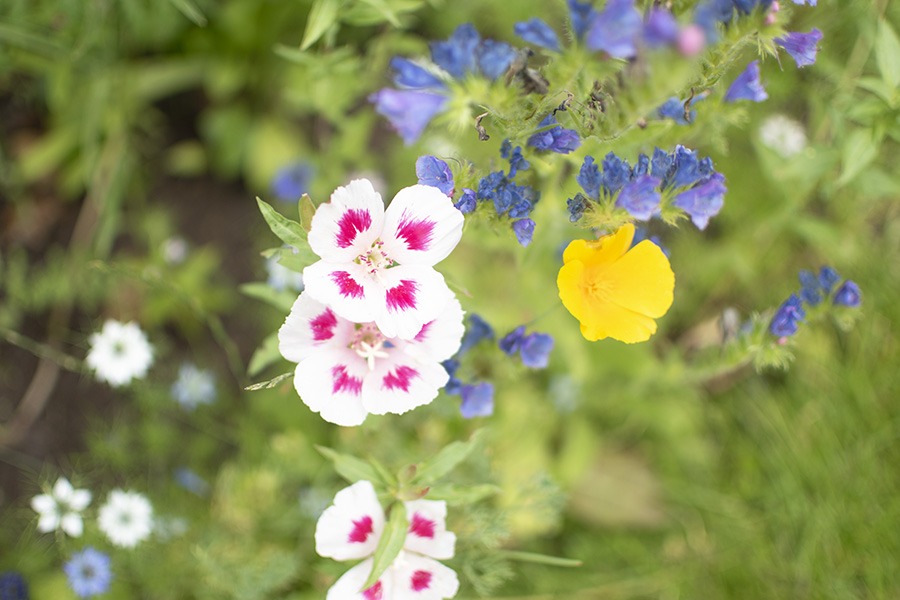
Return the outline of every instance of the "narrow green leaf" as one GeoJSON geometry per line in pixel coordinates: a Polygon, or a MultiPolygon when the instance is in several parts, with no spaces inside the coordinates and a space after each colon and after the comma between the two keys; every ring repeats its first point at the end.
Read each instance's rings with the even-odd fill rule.
{"type": "Polygon", "coordinates": [[[316,207],[313,203],[309,195],[304,193],[298,203],[298,210],[302,229],[307,233],[310,232],[312,219],[316,211],[316,207]]]}
{"type": "Polygon", "coordinates": [[[501,487],[491,484],[483,484],[471,486],[461,486],[450,484],[444,484],[446,485],[432,486],[428,494],[428,498],[443,500],[449,505],[454,506],[459,506],[473,504],[491,496],[494,496],[500,493],[501,487]]]}
{"type": "Polygon", "coordinates": [[[266,381],[253,384],[244,388],[247,391],[255,391],[263,389],[270,389],[275,387],[285,380],[288,379],[294,375],[293,371],[285,373],[266,381]]]}
{"type": "Polygon", "coordinates": [[[272,232],[285,243],[296,247],[300,249],[307,247],[306,236],[306,232],[301,228],[300,224],[285,217],[279,213],[270,205],[257,197],[257,201],[261,212],[272,232]]]}
{"type": "Polygon", "coordinates": [[[465,442],[453,442],[442,449],[434,456],[420,465],[416,474],[412,481],[416,483],[429,485],[446,475],[467,458],[480,442],[483,430],[478,430],[465,442]]]}
{"type": "Polygon", "coordinates": [[[306,244],[295,254],[291,248],[280,248],[276,253],[278,257],[278,263],[283,266],[298,273],[302,273],[304,268],[320,259],[306,244]]]}
{"type": "Polygon", "coordinates": [[[264,283],[258,282],[242,284],[239,288],[242,293],[250,297],[264,302],[276,308],[280,311],[286,313],[290,312],[293,305],[297,298],[297,293],[284,290],[276,290],[264,283]]]}
{"type": "Polygon", "coordinates": [[[385,570],[391,565],[402,549],[406,538],[409,524],[407,518],[405,505],[398,503],[393,507],[373,556],[373,565],[371,573],[362,587],[363,591],[376,583],[385,570]]]}
{"type": "Polygon", "coordinates": [[[300,47],[301,50],[306,50],[322,37],[328,29],[334,25],[337,21],[338,16],[341,3],[340,0],[315,0],[309,14],[303,38],[300,47]]]}
{"type": "Polygon", "coordinates": [[[886,20],[880,20],[875,47],[876,61],[883,78],[891,87],[896,88],[900,82],[900,39],[898,39],[897,34],[886,20]]]}
{"type": "Polygon", "coordinates": [[[581,567],[583,564],[582,560],[562,558],[534,553],[516,551],[498,550],[501,557],[516,561],[548,565],[551,566],[574,568],[572,567],[581,567]]]}
{"type": "Polygon", "coordinates": [[[844,185],[854,178],[876,158],[880,145],[880,140],[874,139],[873,132],[867,129],[857,129],[848,136],[844,145],[842,157],[843,171],[837,182],[838,185],[844,185]]]}
{"type": "Polygon", "coordinates": [[[205,27],[207,24],[207,19],[192,0],[170,0],[170,3],[181,12],[186,17],[200,27],[205,27]]]}
{"type": "Polygon", "coordinates": [[[363,460],[353,456],[339,453],[330,448],[316,445],[315,448],[324,456],[332,462],[337,473],[349,482],[354,483],[361,480],[367,480],[374,484],[383,483],[379,474],[375,468],[369,463],[363,460]]]}

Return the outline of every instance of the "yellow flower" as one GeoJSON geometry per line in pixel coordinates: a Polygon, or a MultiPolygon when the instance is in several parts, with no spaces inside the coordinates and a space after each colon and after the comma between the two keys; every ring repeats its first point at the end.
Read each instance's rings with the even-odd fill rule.
{"type": "Polygon", "coordinates": [[[574,240],[567,247],[563,256],[564,265],[559,271],[557,283],[561,300],[568,311],[580,321],[582,334],[589,342],[610,337],[628,343],[646,341],[658,329],[654,319],[664,316],[673,302],[674,277],[668,259],[657,245],[647,240],[641,242],[629,250],[634,234],[634,225],[626,224],[616,232],[594,241],[574,240]]]}

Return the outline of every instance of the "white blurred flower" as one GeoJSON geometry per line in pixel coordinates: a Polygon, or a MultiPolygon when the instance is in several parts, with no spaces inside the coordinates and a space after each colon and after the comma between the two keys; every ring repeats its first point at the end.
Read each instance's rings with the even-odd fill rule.
{"type": "Polygon", "coordinates": [[[88,366],[93,370],[99,380],[108,382],[114,388],[130,383],[135,378],[140,379],[146,376],[147,372],[153,361],[153,349],[144,333],[135,322],[122,323],[114,320],[107,320],[100,332],[92,334],[89,339],[91,347],[86,359],[88,366]]]}
{"type": "Polygon", "coordinates": [[[196,365],[185,363],[180,367],[178,377],[171,389],[171,394],[184,408],[192,410],[201,404],[211,404],[216,398],[215,376],[211,371],[204,369],[199,369],[196,365]]]}
{"type": "Polygon", "coordinates": [[[62,477],[56,481],[50,494],[41,494],[32,498],[31,503],[32,508],[39,514],[38,530],[42,532],[49,532],[60,528],[67,534],[73,537],[80,537],[83,532],[83,523],[81,513],[90,503],[92,496],[91,492],[85,489],[75,489],[66,478],[62,477]]]}
{"type": "Polygon", "coordinates": [[[148,537],[153,529],[153,511],[152,506],[148,499],[140,493],[120,490],[113,490],[99,512],[98,523],[101,530],[115,546],[132,548],[148,537]]]}
{"type": "Polygon", "coordinates": [[[761,124],[759,134],[761,142],[785,158],[793,156],[804,150],[807,145],[807,136],[803,125],[797,121],[784,115],[778,114],[769,117],[761,124]]]}
{"type": "Polygon", "coordinates": [[[175,236],[166,239],[162,244],[162,252],[164,260],[171,265],[177,265],[183,263],[187,257],[189,249],[189,245],[185,239],[179,236],[175,236]]]}
{"type": "MultiPolygon", "coordinates": [[[[268,276],[267,282],[269,286],[278,291],[290,290],[299,292],[304,289],[304,284],[302,274],[287,268],[279,263],[277,255],[273,255],[266,260],[266,268],[268,276]]],[[[296,253],[296,248],[293,252],[296,253]]]]}

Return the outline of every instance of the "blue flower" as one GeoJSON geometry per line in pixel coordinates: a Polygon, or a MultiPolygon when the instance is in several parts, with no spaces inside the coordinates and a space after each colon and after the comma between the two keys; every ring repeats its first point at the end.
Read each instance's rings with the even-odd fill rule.
{"type": "Polygon", "coordinates": [[[554,338],[548,334],[533,332],[524,338],[521,343],[520,351],[523,364],[527,367],[541,369],[547,367],[549,360],[549,355],[554,346],[554,338]]]}
{"type": "Polygon", "coordinates": [[[817,28],[813,28],[809,33],[791,32],[782,37],[775,38],[775,42],[787,51],[790,56],[794,59],[798,67],[813,65],[816,61],[819,41],[823,38],[822,32],[817,28]]]}
{"type": "Polygon", "coordinates": [[[485,320],[475,313],[470,313],[467,318],[467,326],[461,342],[460,348],[455,356],[460,357],[481,341],[485,339],[494,339],[495,335],[493,328],[485,320]]]}
{"type": "Polygon", "coordinates": [[[615,204],[618,208],[624,208],[630,215],[639,220],[648,220],[658,211],[662,195],[656,189],[661,183],[660,179],[647,175],[643,175],[633,180],[628,182],[623,186],[615,204]]]}
{"type": "Polygon", "coordinates": [[[560,51],[559,41],[555,31],[539,18],[533,18],[528,21],[515,24],[514,29],[515,34],[525,41],[539,47],[558,52],[560,51]]]}
{"type": "Polygon", "coordinates": [[[819,276],[819,283],[826,293],[830,293],[836,284],[841,281],[840,275],[832,268],[828,266],[824,266],[820,269],[819,276]]]}
{"type": "Polygon", "coordinates": [[[743,14],[749,14],[758,6],[764,10],[768,10],[774,0],[732,0],[735,7],[743,14]]]}
{"type": "Polygon", "coordinates": [[[577,176],[576,180],[588,197],[596,199],[599,198],[601,180],[599,167],[595,163],[595,158],[589,155],[585,158],[577,176]]]}
{"type": "Polygon", "coordinates": [[[529,218],[523,218],[512,223],[512,228],[520,245],[527,247],[532,241],[535,228],[535,222],[529,218]]]}
{"type": "Polygon", "coordinates": [[[71,559],[65,564],[63,568],[68,578],[69,585],[78,597],[84,598],[105,593],[109,589],[112,578],[109,556],[91,547],[86,547],[83,551],[73,554],[71,559]]]}
{"type": "Polygon", "coordinates": [[[602,172],[600,184],[603,189],[607,194],[612,195],[623,187],[631,179],[631,168],[628,163],[610,151],[605,157],[602,163],[602,172]]]}
{"type": "Polygon", "coordinates": [[[524,171],[529,169],[531,165],[524,157],[520,146],[516,146],[509,155],[510,170],[507,176],[510,179],[514,178],[519,171],[524,171]]]}
{"type": "Polygon", "coordinates": [[[663,187],[667,186],[670,172],[674,166],[674,156],[664,151],[657,147],[654,151],[651,161],[651,168],[650,173],[663,181],[663,187]]]}
{"type": "Polygon", "coordinates": [[[208,482],[194,471],[186,467],[180,467],[175,469],[173,475],[177,484],[186,490],[198,496],[202,497],[207,495],[209,491],[209,486],[208,482]]]}
{"type": "MultiPolygon", "coordinates": [[[[526,144],[539,150],[548,150],[562,154],[567,154],[580,147],[581,141],[576,131],[570,129],[566,129],[558,125],[556,126],[536,133],[529,137],[526,144]]],[[[543,128],[557,123],[555,118],[551,113],[539,123],[538,127],[543,128]]]]}
{"type": "Polygon", "coordinates": [[[448,101],[446,96],[429,92],[410,90],[396,90],[389,88],[385,88],[370,95],[369,99],[375,106],[376,111],[387,118],[407,145],[412,143],[419,138],[430,121],[438,114],[443,111],[448,101]]]}
{"type": "Polygon", "coordinates": [[[586,37],[587,47],[593,50],[601,50],[606,52],[614,58],[630,58],[635,56],[637,52],[635,42],[642,26],[640,14],[634,6],[634,0],[609,0],[603,11],[594,19],[586,37]]]}
{"type": "Polygon", "coordinates": [[[803,321],[805,317],[805,312],[802,306],[802,302],[796,295],[792,294],[779,308],[773,318],[769,328],[770,332],[774,335],[780,337],[793,336],[798,330],[799,322],[803,321]]]}
{"type": "Polygon", "coordinates": [[[733,102],[739,100],[751,100],[755,102],[760,102],[766,100],[768,96],[760,80],[760,74],[759,61],[755,60],[750,63],[731,85],[727,91],[724,98],[726,102],[733,102]]]}
{"type": "Polygon", "coordinates": [[[655,48],[673,44],[677,41],[679,32],[678,23],[672,13],[663,8],[651,8],[646,21],[643,26],[643,40],[646,45],[651,48],[655,48]]]}
{"type": "Polygon", "coordinates": [[[660,118],[668,118],[674,120],[677,124],[684,125],[688,125],[695,120],[696,110],[691,110],[689,114],[690,120],[685,119],[684,102],[675,97],[671,97],[663,104],[657,108],[657,113],[660,118]]]}
{"type": "Polygon", "coordinates": [[[290,202],[297,202],[304,193],[308,193],[314,172],[313,168],[309,164],[298,162],[281,168],[276,172],[271,185],[273,194],[281,201],[290,202]]]}
{"type": "Polygon", "coordinates": [[[711,217],[715,216],[721,209],[724,203],[724,195],[728,189],[724,186],[725,177],[719,173],[714,173],[707,181],[677,195],[673,201],[673,205],[684,210],[689,214],[693,223],[701,230],[705,229],[711,217]]]}
{"type": "Polygon", "coordinates": [[[460,410],[463,417],[469,419],[476,417],[489,416],[493,414],[494,401],[493,403],[494,388],[492,384],[488,382],[482,382],[474,385],[463,385],[461,391],[462,402],[460,410]]]}
{"type": "Polygon", "coordinates": [[[718,38],[718,24],[726,24],[730,22],[733,16],[733,6],[730,0],[709,0],[697,6],[695,10],[693,19],[695,24],[703,29],[707,43],[715,42],[718,38]]]}
{"type": "Polygon", "coordinates": [[[510,66],[517,54],[515,49],[507,43],[487,39],[482,41],[476,50],[476,57],[478,66],[482,74],[489,79],[494,80],[508,71],[510,66]]]}
{"type": "Polygon", "coordinates": [[[449,375],[449,379],[444,388],[445,392],[450,395],[456,395],[460,393],[463,385],[462,381],[455,376],[460,366],[459,360],[455,359],[449,359],[441,363],[444,368],[449,375]]]}
{"type": "Polygon", "coordinates": [[[509,356],[514,356],[519,351],[524,335],[526,329],[525,325],[520,325],[512,331],[505,335],[498,343],[498,345],[503,352],[509,356]]]}
{"type": "Polygon", "coordinates": [[[792,0],[795,5],[803,5],[807,4],[814,7],[817,6],[817,0],[792,0]]]}
{"type": "Polygon", "coordinates": [[[819,304],[822,300],[822,295],[821,293],[822,287],[818,278],[811,272],[807,270],[801,270],[799,273],[799,278],[801,285],[801,289],[799,293],[802,300],[811,306],[819,304]]]}
{"type": "Polygon", "coordinates": [[[390,63],[391,68],[395,71],[394,82],[397,86],[412,89],[442,89],[446,87],[443,81],[438,77],[423,67],[408,59],[400,57],[393,57],[390,63]]]}
{"type": "Polygon", "coordinates": [[[477,204],[476,195],[475,191],[468,188],[463,188],[463,192],[459,200],[453,205],[464,214],[468,214],[475,211],[477,204]]]}
{"type": "Polygon", "coordinates": [[[196,365],[185,363],[180,367],[178,377],[172,386],[171,393],[183,408],[193,410],[199,405],[212,403],[216,397],[215,377],[211,370],[199,369],[196,365]]]}
{"type": "Polygon", "coordinates": [[[697,153],[681,145],[677,145],[674,154],[674,169],[669,175],[669,184],[675,188],[686,187],[705,180],[713,173],[713,167],[711,159],[707,157],[699,161],[697,153]]]}
{"type": "Polygon", "coordinates": [[[582,40],[590,27],[592,22],[598,15],[597,11],[593,9],[592,2],[581,3],[576,0],[567,0],[570,13],[570,18],[572,26],[572,30],[575,35],[576,39],[582,40]]]}
{"type": "Polygon", "coordinates": [[[650,164],[650,160],[647,155],[640,153],[637,161],[635,165],[632,170],[631,177],[633,180],[641,176],[649,173],[650,164]]]}
{"type": "Polygon", "coordinates": [[[582,193],[577,193],[574,198],[567,199],[567,208],[570,214],[569,220],[573,223],[578,221],[583,215],[584,211],[588,208],[589,204],[588,200],[582,193]]]}
{"type": "Polygon", "coordinates": [[[419,184],[435,187],[448,196],[452,196],[454,187],[453,175],[447,163],[433,156],[426,155],[418,158],[416,162],[416,172],[419,184]]]}
{"type": "Polygon", "coordinates": [[[29,596],[28,587],[24,579],[19,573],[10,571],[0,574],[0,600],[29,600],[29,596]]]}
{"type": "Polygon", "coordinates": [[[430,42],[431,56],[433,62],[455,78],[460,79],[475,69],[475,52],[480,42],[480,36],[474,26],[468,23],[458,26],[447,41],[430,42]]]}
{"type": "Polygon", "coordinates": [[[861,303],[861,291],[856,283],[851,280],[846,280],[837,291],[833,299],[833,304],[851,307],[858,307],[861,303]]]}

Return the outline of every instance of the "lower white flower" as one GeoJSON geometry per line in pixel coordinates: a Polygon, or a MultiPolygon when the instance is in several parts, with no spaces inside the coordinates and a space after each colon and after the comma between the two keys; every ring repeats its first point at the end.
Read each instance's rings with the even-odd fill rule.
{"type": "Polygon", "coordinates": [[[129,383],[135,378],[140,379],[146,376],[147,372],[153,361],[153,349],[144,333],[135,322],[122,323],[114,320],[107,320],[100,332],[92,334],[89,339],[91,347],[86,359],[87,364],[95,373],[98,379],[107,382],[115,388],[129,383]]]}
{"type": "Polygon", "coordinates": [[[372,570],[374,552],[384,528],[385,516],[371,483],[367,481],[360,481],[338,492],[332,505],[323,512],[317,523],[315,535],[317,554],[339,560],[367,559],[345,572],[328,591],[326,600],[405,600],[409,599],[440,600],[456,596],[459,584],[456,572],[435,560],[453,558],[456,536],[445,528],[446,503],[442,501],[419,500],[404,503],[409,525],[403,549],[391,565],[372,586],[362,589],[372,570]]]}
{"type": "Polygon", "coordinates": [[[109,495],[106,503],[100,508],[98,522],[100,528],[114,545],[122,547],[133,547],[148,537],[153,529],[153,511],[151,503],[144,495],[136,492],[117,490],[113,490],[109,495]]]}
{"type": "Polygon", "coordinates": [[[73,537],[80,537],[83,532],[83,523],[81,513],[90,503],[92,495],[87,489],[75,489],[66,478],[61,477],[56,482],[49,494],[41,494],[32,498],[31,503],[32,508],[39,514],[38,530],[42,532],[49,532],[60,528],[67,534],[73,537]]]}
{"type": "Polygon", "coordinates": [[[786,158],[796,155],[805,149],[807,145],[807,137],[803,125],[797,121],[784,115],[777,114],[769,117],[761,124],[759,132],[760,139],[765,145],[786,158]]]}

